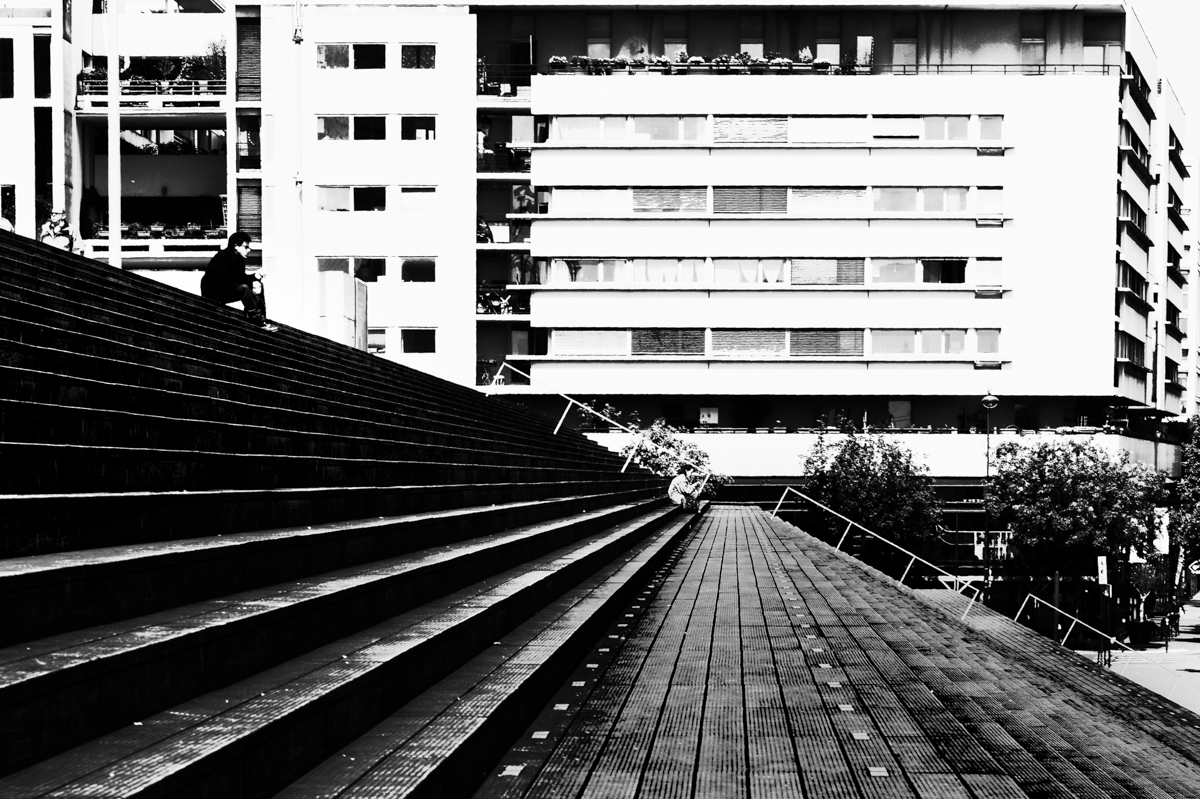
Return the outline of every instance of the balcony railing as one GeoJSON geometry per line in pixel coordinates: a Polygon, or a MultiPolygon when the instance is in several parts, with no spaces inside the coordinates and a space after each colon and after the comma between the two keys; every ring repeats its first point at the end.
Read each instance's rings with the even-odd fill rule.
{"type": "MultiPolygon", "coordinates": [[[[121,96],[150,95],[169,95],[202,96],[222,95],[226,93],[227,81],[223,80],[161,80],[157,81],[139,80],[120,80],[121,96]]],[[[79,95],[107,95],[108,89],[107,79],[79,79],[79,95]]]]}
{"type": "Polygon", "coordinates": [[[530,173],[530,154],[528,150],[523,150],[497,146],[494,151],[477,153],[477,172],[484,173],[530,173]]]}

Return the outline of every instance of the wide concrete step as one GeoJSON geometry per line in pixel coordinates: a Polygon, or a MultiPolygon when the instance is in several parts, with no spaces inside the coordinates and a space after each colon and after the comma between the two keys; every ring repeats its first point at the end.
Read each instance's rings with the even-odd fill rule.
{"type": "Polygon", "coordinates": [[[472,461],[481,466],[505,464],[510,466],[572,469],[609,466],[551,454],[532,455],[503,448],[478,447],[470,437],[447,438],[436,442],[391,439],[390,431],[363,426],[356,432],[329,430],[321,416],[310,416],[300,426],[284,427],[287,419],[265,420],[263,424],[161,415],[147,412],[0,399],[0,440],[16,443],[74,444],[94,447],[147,448],[173,450],[204,450],[229,453],[267,453],[282,456],[323,456],[358,459],[400,459],[434,463],[472,461]]]}
{"type": "Polygon", "coordinates": [[[6,609],[4,626],[0,626],[0,647],[285,581],[464,540],[625,504],[635,504],[661,498],[661,494],[643,489],[526,501],[296,527],[83,550],[0,560],[0,606],[6,609]]]}
{"type": "MultiPolygon", "coordinates": [[[[290,392],[222,383],[129,363],[43,350],[28,353],[29,361],[38,363],[41,369],[0,365],[0,380],[8,385],[7,395],[14,401],[190,419],[299,430],[315,430],[346,435],[383,437],[390,440],[442,444],[468,439],[474,448],[515,454],[571,456],[579,463],[614,465],[624,462],[610,451],[570,440],[531,435],[515,430],[496,430],[476,424],[436,424],[411,413],[382,411],[375,406],[303,399],[290,392]],[[67,374],[44,370],[63,367],[67,374]],[[96,378],[80,375],[85,371],[95,374],[96,378]],[[53,365],[45,361],[70,361],[53,365]]],[[[26,436],[37,432],[9,427],[26,436]]]]}
{"type": "Polygon", "coordinates": [[[540,482],[555,479],[574,481],[606,476],[603,470],[476,463],[469,453],[458,460],[423,461],[404,457],[352,457],[281,455],[264,452],[236,453],[182,449],[87,446],[83,445],[0,442],[0,493],[34,493],[113,492],[132,487],[142,491],[288,488],[297,487],[509,482],[525,478],[540,482]]]}
{"type": "MultiPolygon", "coordinates": [[[[130,384],[272,408],[350,415],[369,421],[421,424],[431,430],[469,434],[479,430],[485,439],[508,440],[528,446],[541,446],[554,429],[543,416],[525,413],[508,402],[475,394],[470,407],[443,402],[439,391],[422,390],[416,398],[390,385],[373,392],[369,385],[300,368],[233,360],[212,351],[164,352],[123,341],[113,329],[84,333],[64,329],[51,320],[16,320],[0,315],[0,338],[9,341],[0,356],[0,365],[12,367],[13,391],[32,399],[48,389],[39,386],[42,375],[50,372],[95,382],[66,388],[69,397],[82,397],[99,390],[95,383],[130,384]]],[[[572,430],[564,429],[553,438],[555,447],[615,460],[613,456],[572,430]]]]}
{"type": "Polygon", "coordinates": [[[280,792],[276,799],[310,799],[315,796],[362,797],[416,797],[469,796],[499,756],[513,743],[559,686],[606,628],[615,631],[614,620],[664,563],[686,538],[696,517],[683,516],[630,553],[625,562],[615,562],[564,594],[561,598],[377,725],[368,733],[338,751],[280,792]]]}
{"type": "Polygon", "coordinates": [[[519,478],[516,482],[352,486],[275,489],[233,489],[206,491],[122,491],[109,493],[0,495],[0,557],[5,558],[203,536],[218,536],[285,526],[316,525],[345,520],[445,510],[473,506],[544,500],[580,494],[637,490],[660,496],[665,493],[665,482],[655,478],[629,480],[612,474],[596,480],[568,481],[557,479],[541,482],[519,478]]]}
{"type": "MultiPolygon", "coordinates": [[[[394,364],[298,331],[284,330],[267,335],[235,320],[248,330],[189,327],[178,312],[164,312],[156,318],[150,309],[134,304],[121,311],[102,300],[83,294],[65,299],[41,293],[46,287],[11,287],[0,277],[0,315],[24,322],[43,322],[55,329],[95,335],[101,340],[92,344],[93,349],[108,352],[112,341],[132,345],[149,352],[197,357],[206,364],[247,369],[270,376],[284,375],[303,383],[324,381],[362,393],[381,391],[387,396],[405,398],[406,402],[430,412],[453,413],[468,418],[485,418],[490,415],[511,422],[531,423],[531,415],[511,403],[491,402],[477,392],[409,369],[392,375],[394,364]],[[483,406],[498,406],[485,414],[483,406]]],[[[533,417],[543,428],[552,421],[538,413],[533,417]]],[[[0,337],[12,337],[1,324],[0,337]]]]}
{"type": "MultiPolygon", "coordinates": [[[[7,706],[0,730],[20,730],[21,751],[0,747],[10,765],[40,759],[68,723],[79,739],[93,737],[79,728],[91,716],[116,731],[0,780],[0,796],[93,795],[100,790],[125,796],[169,795],[258,796],[282,784],[359,735],[549,603],[680,514],[675,509],[650,511],[459,589],[398,615],[380,604],[404,602],[357,586],[423,567],[426,590],[448,589],[443,553],[429,552],[424,563],[410,559],[342,578],[350,585],[298,583],[290,593],[298,610],[287,609],[280,596],[241,597],[223,610],[231,619],[219,623],[220,608],[204,607],[215,624],[208,636],[155,625],[144,628],[140,646],[132,631],[104,648],[117,651],[102,663],[126,667],[103,680],[104,691],[97,693],[100,674],[80,656],[77,641],[56,661],[46,652],[22,657],[22,668],[0,692],[0,698],[49,674],[66,675],[72,668],[92,671],[90,694],[59,677],[54,691],[21,691],[22,707],[7,706]],[[355,624],[378,622],[374,626],[261,671],[263,658],[313,645],[313,638],[346,627],[349,615],[355,624]],[[147,706],[164,707],[190,673],[192,689],[203,686],[210,692],[152,716],[147,706]],[[150,673],[173,676],[149,682],[137,663],[145,646],[163,648],[150,673]],[[280,621],[272,632],[250,624],[249,617],[264,614],[280,621]],[[198,647],[187,653],[158,642],[179,638],[198,647]],[[221,688],[241,668],[254,674],[221,688]],[[337,602],[322,599],[320,587],[336,593],[337,602]],[[79,714],[87,705],[99,706],[94,714],[79,714]]],[[[464,555],[476,569],[506,568],[492,552],[500,544],[490,540],[464,555]]],[[[470,567],[463,564],[452,571],[465,574],[470,567]]]]}

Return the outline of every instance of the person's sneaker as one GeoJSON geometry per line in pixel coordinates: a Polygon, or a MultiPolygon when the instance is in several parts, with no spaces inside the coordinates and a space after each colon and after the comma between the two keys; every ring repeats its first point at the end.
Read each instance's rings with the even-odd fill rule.
{"type": "Polygon", "coordinates": [[[275,332],[279,330],[278,326],[273,324],[268,321],[264,321],[260,328],[263,332],[275,332]]]}

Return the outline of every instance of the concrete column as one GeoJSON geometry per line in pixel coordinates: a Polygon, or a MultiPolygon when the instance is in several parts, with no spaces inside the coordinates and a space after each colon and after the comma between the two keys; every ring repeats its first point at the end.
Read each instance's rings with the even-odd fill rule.
{"type": "Polygon", "coordinates": [[[121,0],[108,0],[105,24],[108,52],[107,97],[107,123],[108,173],[109,265],[118,269],[122,268],[121,237],[121,195],[122,187],[120,145],[120,84],[119,79],[120,65],[118,31],[118,16],[122,5],[121,0]]]}

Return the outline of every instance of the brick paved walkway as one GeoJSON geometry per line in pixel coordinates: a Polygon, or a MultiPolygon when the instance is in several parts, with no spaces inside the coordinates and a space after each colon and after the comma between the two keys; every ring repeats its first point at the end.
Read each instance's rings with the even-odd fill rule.
{"type": "Polygon", "coordinates": [[[906,590],[759,510],[715,505],[668,570],[630,608],[621,627],[614,627],[559,695],[498,766],[477,795],[547,797],[978,797],[1194,797],[1200,794],[1200,765],[1146,733],[1045,670],[1033,668],[906,590]]]}

